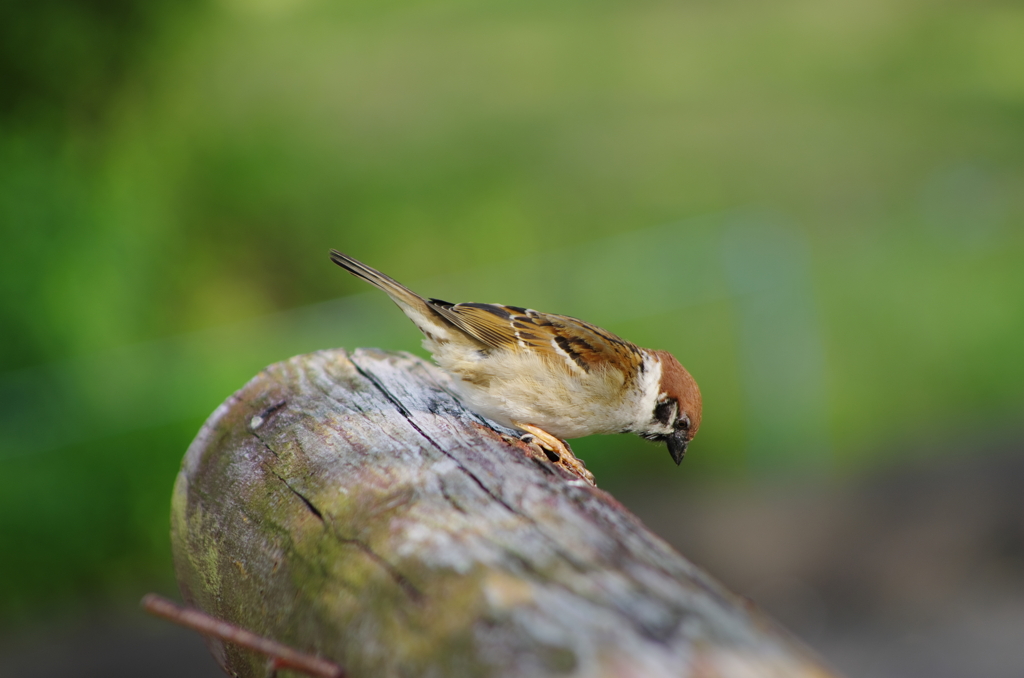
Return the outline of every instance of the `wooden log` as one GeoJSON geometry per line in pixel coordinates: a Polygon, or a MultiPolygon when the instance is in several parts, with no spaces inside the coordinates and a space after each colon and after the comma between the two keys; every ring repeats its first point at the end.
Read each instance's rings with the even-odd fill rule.
{"type": "MultiPolygon", "coordinates": [[[[178,580],[185,601],[211,615],[338,664],[353,678],[492,676],[497,677],[823,677],[832,675],[785,633],[670,548],[608,494],[572,477],[507,431],[466,410],[452,394],[449,377],[412,355],[361,349],[351,354],[337,349],[297,357],[267,368],[215,411],[187,451],[175,488],[172,506],[172,543],[178,580]]],[[[266,675],[262,657],[212,639],[211,651],[229,674],[247,677],[266,675]]]]}

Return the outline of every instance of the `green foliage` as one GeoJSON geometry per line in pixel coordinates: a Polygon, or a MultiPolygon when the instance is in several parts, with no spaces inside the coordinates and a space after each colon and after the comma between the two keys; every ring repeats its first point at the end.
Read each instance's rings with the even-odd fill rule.
{"type": "MultiPolygon", "coordinates": [[[[1024,10],[1009,3],[678,3],[329,3],[312,0],[226,0],[197,12],[198,4],[107,2],[6,3],[0,13],[0,77],[6,84],[0,118],[0,477],[0,552],[17,554],[0,565],[0,600],[22,610],[41,596],[107,590],[113,582],[166,578],[166,512],[174,467],[201,418],[263,365],[302,351],[334,345],[416,349],[417,333],[381,295],[303,307],[366,289],[328,263],[326,250],[337,246],[435,297],[520,304],[582,316],[638,342],[675,351],[702,384],[708,415],[680,474],[717,475],[862,467],[907,446],[939,450],[997,436],[1019,436],[1024,394],[1024,41],[1024,10]]],[[[641,442],[609,436],[573,443],[602,481],[665,472],[667,454],[641,442]]]]}
{"type": "Polygon", "coordinates": [[[4,95],[0,100],[0,119],[28,119],[34,122],[88,124],[106,113],[110,99],[133,71],[139,59],[145,55],[148,43],[158,37],[160,25],[169,19],[168,7],[173,4],[177,13],[185,9],[182,4],[159,0],[8,0],[0,6],[0,82],[4,82],[4,95]]]}
{"type": "Polygon", "coordinates": [[[51,452],[4,459],[0,485],[0,537],[5,556],[0,567],[4,617],[33,614],[54,606],[70,597],[89,594],[96,598],[130,595],[147,585],[171,586],[170,550],[168,538],[168,514],[171,491],[182,456],[182,443],[187,444],[200,422],[192,421],[111,436],[51,452]]]}

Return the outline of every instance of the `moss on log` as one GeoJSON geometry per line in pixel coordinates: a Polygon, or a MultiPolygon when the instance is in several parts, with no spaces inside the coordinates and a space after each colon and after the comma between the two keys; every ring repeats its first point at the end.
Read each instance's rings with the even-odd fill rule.
{"type": "MultiPolygon", "coordinates": [[[[187,452],[175,488],[172,507],[172,542],[177,575],[184,600],[212,615],[340,664],[352,678],[493,676],[508,677],[823,677],[831,675],[783,632],[663,543],[607,493],[582,483],[503,430],[463,408],[451,392],[448,376],[414,356],[369,350],[330,350],[294,358],[267,368],[214,412],[187,452]]],[[[262,657],[209,640],[214,655],[228,673],[249,678],[266,675],[262,657]]]]}

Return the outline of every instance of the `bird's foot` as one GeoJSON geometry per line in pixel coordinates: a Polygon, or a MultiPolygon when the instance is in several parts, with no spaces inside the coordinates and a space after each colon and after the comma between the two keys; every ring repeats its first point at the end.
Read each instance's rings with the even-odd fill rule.
{"type": "Polygon", "coordinates": [[[593,474],[586,468],[584,463],[574,455],[566,442],[537,427],[527,424],[516,423],[517,427],[528,432],[520,438],[528,444],[534,444],[540,447],[550,461],[563,468],[592,486],[596,486],[593,474]]]}

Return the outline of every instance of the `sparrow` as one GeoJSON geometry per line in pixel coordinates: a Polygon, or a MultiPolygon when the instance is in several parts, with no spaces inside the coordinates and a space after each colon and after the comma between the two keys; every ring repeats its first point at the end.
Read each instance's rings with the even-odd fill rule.
{"type": "Polygon", "coordinates": [[[334,249],[330,252],[331,261],[358,277],[383,290],[424,334],[423,345],[441,369],[453,377],[457,392],[471,410],[504,426],[525,432],[524,441],[538,443],[553,461],[563,461],[569,470],[593,485],[593,477],[563,440],[598,434],[633,433],[652,441],[665,442],[674,462],[680,464],[701,423],[702,401],[697,382],[670,352],[642,348],[592,324],[567,316],[545,313],[517,306],[481,303],[454,303],[432,298],[424,298],[379,271],[334,249]]]}

